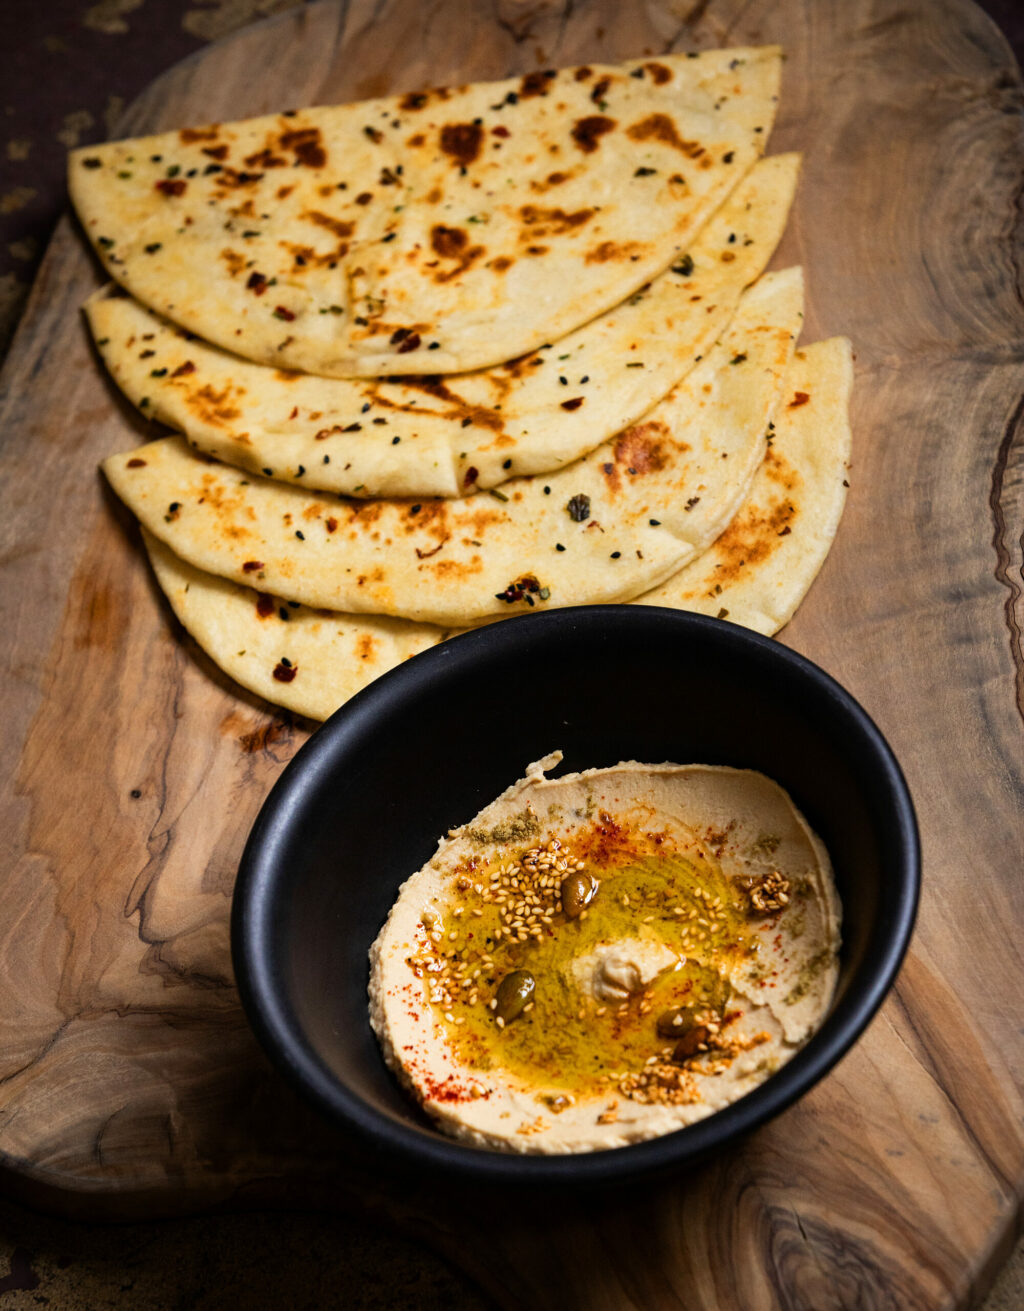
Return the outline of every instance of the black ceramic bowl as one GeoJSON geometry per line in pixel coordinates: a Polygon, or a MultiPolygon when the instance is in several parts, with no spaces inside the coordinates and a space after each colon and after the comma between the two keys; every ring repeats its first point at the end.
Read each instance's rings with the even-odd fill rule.
{"type": "Polygon", "coordinates": [[[261,1042],[300,1089],[373,1152],[375,1160],[482,1184],[637,1181],[705,1158],[779,1112],[814,1085],[850,1047],[879,1007],[898,969],[912,929],[919,881],[919,846],[913,807],[902,773],[886,741],[859,705],[829,675],[783,646],[725,622],[658,608],[609,606],[569,609],[511,620],[453,639],[384,676],[338,711],[295,756],[266,801],[247,843],[235,892],[232,931],[235,970],[246,1011],[261,1042]],[[701,1122],[643,1144],[571,1156],[524,1157],[465,1146],[438,1133],[399,1088],[382,1059],[367,1017],[367,955],[402,882],[432,855],[441,834],[472,816],[523,774],[526,765],[558,747],[566,756],[558,772],[636,761],[722,764],[759,769],[786,788],[831,852],[845,915],[840,980],[831,1013],[807,1047],[753,1093],[701,1122]]]}

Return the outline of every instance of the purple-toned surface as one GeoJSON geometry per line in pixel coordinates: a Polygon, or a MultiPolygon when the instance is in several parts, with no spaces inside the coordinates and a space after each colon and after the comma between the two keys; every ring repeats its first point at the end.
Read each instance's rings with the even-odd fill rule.
{"type": "Polygon", "coordinates": [[[65,159],[68,148],[111,137],[122,111],[157,75],[178,61],[237,28],[300,4],[303,0],[155,0],[38,0],[8,0],[0,5],[0,94],[3,100],[0,127],[0,354],[5,350],[53,228],[65,204],[65,159]]]}

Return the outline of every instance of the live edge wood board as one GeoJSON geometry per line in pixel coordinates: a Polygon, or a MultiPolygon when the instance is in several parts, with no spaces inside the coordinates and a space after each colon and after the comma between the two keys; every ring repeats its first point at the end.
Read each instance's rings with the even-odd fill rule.
{"type": "Polygon", "coordinates": [[[787,51],[781,111],[770,149],[804,151],[804,176],[777,266],[801,261],[809,282],[805,341],[844,332],[855,342],[854,458],[848,507],[830,559],[782,640],[821,664],[859,698],[895,746],[917,803],[924,844],[924,892],[916,936],[893,995],[858,1046],[808,1098],[720,1161],[644,1194],[485,1212],[420,1185],[399,1191],[377,1178],[271,1074],[243,1022],[228,963],[228,916],[235,869],[248,829],[272,782],[312,729],[232,687],[180,631],[150,578],[135,528],[95,471],[101,457],[152,435],[103,378],[78,310],[100,274],[72,220],[59,225],[7,366],[2,404],[2,640],[5,653],[0,984],[0,1141],[6,1186],[66,1214],[120,1216],[268,1203],[359,1207],[432,1241],[509,1308],[936,1308],[969,1306],[980,1297],[1013,1240],[1024,1174],[1021,1092],[1024,615],[1021,569],[1024,377],[1020,202],[1024,173],[1021,85],[1009,51],[989,20],[965,0],[563,0],[379,0],[304,6],[216,45],[164,75],[125,115],[123,135],[567,64],[730,44],[781,42],[787,51]]]}

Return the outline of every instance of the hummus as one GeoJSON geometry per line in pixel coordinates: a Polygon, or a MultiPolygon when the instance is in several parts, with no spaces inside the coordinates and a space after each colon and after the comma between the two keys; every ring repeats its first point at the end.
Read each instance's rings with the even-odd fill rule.
{"type": "Polygon", "coordinates": [[[782,788],[760,773],[723,767],[628,763],[553,779],[544,777],[562,758],[557,752],[529,767],[526,776],[468,823],[450,832],[428,864],[406,882],[371,952],[370,1017],[389,1066],[443,1130],[477,1145],[506,1151],[558,1153],[606,1149],[661,1135],[696,1121],[747,1094],[789,1059],[819,1026],[828,1008],[837,976],[840,912],[828,854],[782,788]]]}

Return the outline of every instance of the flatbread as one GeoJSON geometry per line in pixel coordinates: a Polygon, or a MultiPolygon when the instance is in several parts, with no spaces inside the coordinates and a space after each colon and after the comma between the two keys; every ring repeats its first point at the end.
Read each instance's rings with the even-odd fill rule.
{"type": "MultiPolygon", "coordinates": [[[[834,538],[845,500],[850,444],[848,409],[852,367],[848,340],[839,337],[799,349],[786,376],[782,404],[775,419],[769,460],[757,473],[747,500],[718,542],[672,580],[632,602],[717,614],[769,636],[786,622],[810,587],[834,538]],[[729,543],[743,540],[742,565],[731,551],[732,567],[719,569],[729,543]]],[[[359,690],[406,659],[445,640],[451,632],[434,626],[369,616],[323,613],[287,603],[193,568],[150,535],[144,534],[154,571],[179,620],[205,652],[234,680],[268,701],[321,721],[359,690]]]]}
{"type": "Polygon", "coordinates": [[[296,605],[193,568],[143,529],[145,546],[158,581],[179,620],[205,652],[238,683],[266,699],[312,719],[322,720],[381,674],[452,635],[452,630],[383,616],[339,614],[296,605]]]}
{"type": "Polygon", "coordinates": [[[723,534],[703,554],[637,602],[714,615],[771,636],[790,619],[820,569],[834,539],[845,503],[851,446],[848,412],[853,379],[852,353],[849,339],[838,337],[796,351],[764,459],[745,503],[723,534]]]}
{"type": "Polygon", "coordinates": [[[553,607],[629,599],[662,581],[711,543],[734,516],[756,471],[802,319],[803,287],[799,268],[765,276],[746,292],[723,340],[644,420],[564,470],[544,478],[518,479],[464,500],[341,502],[197,457],[181,438],[168,438],[110,458],[102,466],[115,490],[148,530],[196,567],[312,606],[348,612],[389,614],[453,627],[541,604],[553,607]]]}
{"type": "Polygon", "coordinates": [[[252,363],[196,339],[120,291],[100,290],[85,306],[95,341],[114,380],[143,413],[185,434],[194,448],[247,470],[306,487],[362,497],[457,496],[498,485],[513,475],[547,472],[562,467],[638,420],[704,355],[728,323],[743,288],[759,276],[781,236],[796,185],[800,156],[790,153],[758,161],[697,236],[686,257],[625,302],[551,346],[510,364],[468,375],[395,381],[323,379],[252,363]]]}
{"type": "Polygon", "coordinates": [[[83,226],[110,275],[146,305],[208,341],[265,364],[335,377],[449,373],[495,365],[555,340],[623,300],[671,264],[763,151],[777,101],[781,56],[777,46],[674,55],[612,67],[595,66],[251,119],[82,148],[69,156],[69,190],[83,226]]]}

